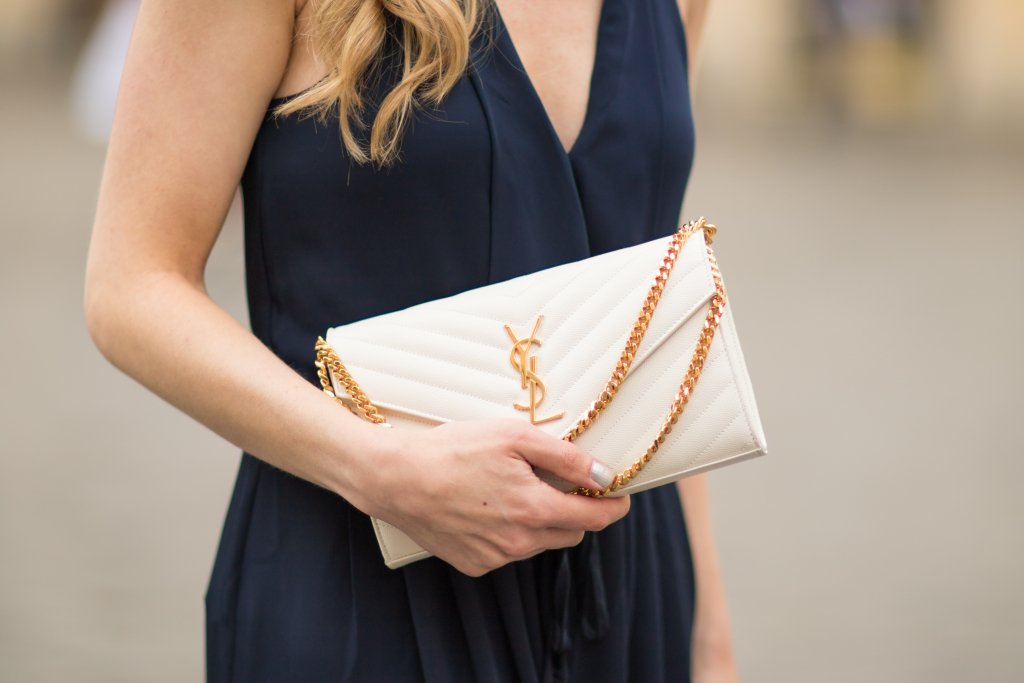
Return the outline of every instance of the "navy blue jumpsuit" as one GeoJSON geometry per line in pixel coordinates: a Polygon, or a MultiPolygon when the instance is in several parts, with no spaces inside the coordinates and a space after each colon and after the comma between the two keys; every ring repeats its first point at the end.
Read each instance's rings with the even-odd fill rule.
{"type": "MultiPolygon", "coordinates": [[[[676,0],[605,0],[599,26],[596,58],[584,126],[570,152],[564,150],[496,12],[477,42],[468,72],[437,111],[421,111],[404,137],[401,163],[383,171],[349,161],[335,125],[297,116],[276,117],[269,111],[254,143],[243,180],[247,285],[252,331],[285,362],[316,385],[313,343],[328,328],[667,235],[676,229],[693,155],[694,136],[688,89],[685,35],[676,0]]],[[[207,594],[207,654],[209,682],[284,683],[366,681],[384,683],[639,682],[688,681],[694,587],[690,549],[677,491],[672,485],[634,495],[629,515],[570,550],[551,551],[471,579],[434,557],[397,570],[386,569],[368,518],[343,499],[245,454],[241,465],[207,594]]],[[[391,67],[377,87],[376,102],[396,75],[391,67]]]]}

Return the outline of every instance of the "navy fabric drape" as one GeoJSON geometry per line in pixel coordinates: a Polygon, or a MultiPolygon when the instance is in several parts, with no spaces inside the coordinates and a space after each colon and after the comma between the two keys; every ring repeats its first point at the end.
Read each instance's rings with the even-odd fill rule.
{"type": "MultiPolygon", "coordinates": [[[[243,177],[248,295],[253,332],[279,356],[314,384],[313,342],[328,328],[669,234],[675,229],[692,161],[693,141],[683,26],[674,0],[604,0],[587,119],[571,151],[565,152],[498,16],[479,40],[469,71],[438,111],[420,112],[403,141],[402,163],[383,171],[350,163],[335,127],[297,116],[265,118],[243,177]]],[[[635,495],[629,516],[569,550],[555,551],[470,579],[434,557],[394,571],[385,568],[368,518],[335,495],[244,455],[207,595],[207,656],[209,681],[545,682],[687,681],[694,587],[686,528],[673,485],[635,495]]],[[[385,75],[376,96],[394,80],[385,75]]]]}

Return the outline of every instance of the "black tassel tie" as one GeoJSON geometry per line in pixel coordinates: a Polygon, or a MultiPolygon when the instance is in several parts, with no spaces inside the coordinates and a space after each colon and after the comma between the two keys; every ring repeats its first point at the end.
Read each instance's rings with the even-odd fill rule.
{"type": "Polygon", "coordinates": [[[571,652],[574,635],[580,634],[588,640],[597,640],[608,633],[610,620],[602,570],[598,535],[588,532],[579,546],[554,553],[555,572],[549,628],[549,642],[544,671],[544,683],[569,683],[571,676],[571,652]]]}

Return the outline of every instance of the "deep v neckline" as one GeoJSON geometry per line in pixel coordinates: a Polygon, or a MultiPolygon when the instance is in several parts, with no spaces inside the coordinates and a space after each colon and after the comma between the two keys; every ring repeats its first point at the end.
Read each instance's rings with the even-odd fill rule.
{"type": "Polygon", "coordinates": [[[518,53],[510,32],[506,26],[496,2],[493,6],[497,20],[499,35],[496,42],[498,48],[522,76],[527,90],[532,96],[532,104],[539,109],[540,114],[554,138],[557,147],[566,156],[571,158],[576,150],[581,149],[581,144],[594,122],[613,96],[617,85],[626,39],[622,28],[628,25],[622,6],[626,4],[619,0],[603,0],[598,23],[595,53],[589,82],[587,102],[583,122],[571,146],[566,149],[538,92],[518,53]],[[501,42],[506,43],[502,49],[501,42]]]}

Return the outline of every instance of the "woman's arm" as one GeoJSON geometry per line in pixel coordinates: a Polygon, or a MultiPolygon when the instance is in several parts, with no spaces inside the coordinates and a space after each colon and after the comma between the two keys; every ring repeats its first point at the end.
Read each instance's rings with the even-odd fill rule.
{"type": "Polygon", "coordinates": [[[576,544],[585,530],[602,528],[626,513],[629,499],[597,500],[562,494],[536,479],[531,462],[580,485],[593,486],[590,455],[521,421],[463,422],[416,433],[382,429],[360,420],[304,380],[207,296],[203,271],[269,103],[283,78],[292,45],[296,0],[145,0],[139,13],[123,75],[89,256],[85,301],[87,325],[99,349],[114,365],[233,443],[273,465],[336,492],[363,511],[398,525],[427,549],[468,574],[477,574],[546,549],[576,544]]]}
{"type": "Polygon", "coordinates": [[[707,489],[706,475],[698,475],[678,481],[693,561],[696,589],[696,599],[691,651],[692,680],[696,683],[735,683],[738,679],[733,653],[731,633],[725,591],[712,530],[707,489]]]}
{"type": "MultiPolygon", "coordinates": [[[[732,640],[725,593],[711,524],[706,475],[699,475],[678,481],[678,486],[684,510],[694,566],[696,589],[696,599],[692,645],[692,678],[695,683],[734,683],[738,680],[732,648],[732,640]]],[[[709,0],[678,0],[687,36],[689,79],[691,90],[696,79],[697,58],[709,0]]]]}
{"type": "Polygon", "coordinates": [[[681,14],[683,19],[687,40],[687,62],[689,66],[689,81],[692,88],[696,78],[697,58],[707,10],[708,0],[678,0],[681,14]]]}

